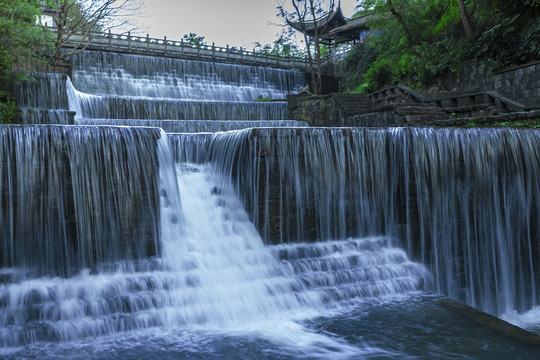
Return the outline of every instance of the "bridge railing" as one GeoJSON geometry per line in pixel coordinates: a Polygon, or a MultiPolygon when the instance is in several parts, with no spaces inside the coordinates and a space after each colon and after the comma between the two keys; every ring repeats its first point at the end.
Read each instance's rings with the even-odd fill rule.
{"type": "Polygon", "coordinates": [[[64,47],[76,47],[85,42],[88,49],[152,55],[157,55],[208,61],[213,61],[284,68],[306,70],[309,65],[306,57],[292,56],[283,56],[253,51],[242,48],[217,46],[213,44],[195,44],[183,40],[171,40],[166,38],[153,38],[148,35],[142,36],[128,34],[117,34],[109,32],[93,33],[86,37],[76,34],[65,40],[64,47]]]}

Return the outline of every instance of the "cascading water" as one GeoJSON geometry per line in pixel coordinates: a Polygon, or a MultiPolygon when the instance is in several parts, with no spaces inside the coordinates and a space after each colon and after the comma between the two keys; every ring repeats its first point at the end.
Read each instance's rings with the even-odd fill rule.
{"type": "Polygon", "coordinates": [[[287,105],[283,102],[254,101],[260,98],[285,99],[287,94],[297,92],[305,83],[304,75],[296,71],[227,64],[115,54],[110,53],[86,51],[73,57],[73,84],[77,90],[69,89],[71,108],[77,112],[79,118],[168,120],[281,120],[286,118],[287,105]]]}
{"type": "MultiPolygon", "coordinates": [[[[154,151],[159,157],[159,180],[162,256],[158,259],[127,260],[118,265],[94,267],[91,272],[86,268],[70,278],[35,277],[22,274],[1,285],[0,338],[4,347],[27,345],[30,350],[34,343],[55,341],[61,343],[129,331],[141,331],[156,328],[172,330],[196,328],[200,331],[245,331],[265,334],[278,343],[289,344],[288,336],[296,336],[307,343],[299,348],[317,347],[309,350],[310,356],[348,356],[352,354],[386,354],[382,349],[357,347],[302,329],[296,322],[357,301],[417,293],[423,281],[429,281],[429,272],[420,264],[411,262],[401,248],[391,246],[392,239],[382,237],[341,240],[317,244],[294,244],[269,247],[264,244],[233,191],[231,183],[216,172],[211,164],[198,164],[172,161],[172,153],[163,133],[157,142],[153,129],[127,129],[107,127],[98,130],[120,135],[123,140],[132,132],[148,132],[154,140],[154,151]],[[268,327],[281,329],[284,333],[269,331],[268,327]]],[[[94,150],[75,147],[80,157],[87,156],[94,150]]],[[[21,268],[14,264],[5,271],[16,272],[21,268]]],[[[89,141],[83,137],[74,136],[81,142],[89,141]]],[[[87,128],[90,137],[95,128],[87,128]]],[[[83,134],[86,128],[78,128],[83,134]]]]}
{"type": "Polygon", "coordinates": [[[237,120],[214,120],[210,121],[206,120],[155,120],[121,119],[77,119],[76,122],[79,125],[106,125],[129,126],[139,126],[158,127],[169,133],[190,133],[213,132],[225,131],[259,127],[308,127],[307,122],[287,120],[237,120]]]}
{"type": "Polygon", "coordinates": [[[74,124],[73,113],[69,111],[66,89],[66,76],[59,74],[32,73],[33,80],[23,81],[16,84],[13,89],[13,93],[17,100],[17,107],[21,110],[20,119],[20,123],[25,124],[74,124]],[[54,93],[57,96],[49,96],[54,93]]]}
{"type": "Polygon", "coordinates": [[[33,275],[68,276],[85,268],[93,269],[102,264],[125,259],[143,259],[158,252],[158,223],[159,213],[155,174],[158,168],[156,142],[160,135],[159,129],[98,127],[38,126],[25,127],[17,126],[0,126],[0,186],[1,190],[0,205],[1,266],[33,275]]]}
{"type": "Polygon", "coordinates": [[[540,135],[539,131],[434,129],[250,129],[239,132],[217,134],[210,147],[211,158],[221,167],[221,171],[234,179],[237,192],[241,195],[252,220],[267,242],[309,241],[384,234],[405,240],[410,253],[433,268],[435,281],[434,290],[498,316],[509,317],[516,312],[536,311],[540,294],[539,262],[540,184],[540,135]]]}
{"type": "Polygon", "coordinates": [[[285,119],[283,104],[251,101],[257,96],[278,98],[304,84],[302,76],[295,72],[86,51],[74,59],[74,85],[66,84],[70,107],[78,113],[81,126],[1,127],[0,148],[0,256],[0,354],[1,358],[80,359],[202,358],[317,359],[503,358],[507,356],[538,359],[538,351],[488,330],[442,306],[440,292],[533,328],[538,301],[539,153],[539,135],[537,131],[392,129],[311,129],[298,122],[264,123],[295,128],[263,128],[212,133],[203,132],[264,125],[257,121],[285,119]],[[195,119],[224,119],[211,125],[195,119]],[[199,133],[167,134],[153,125],[171,131],[199,133]]]}

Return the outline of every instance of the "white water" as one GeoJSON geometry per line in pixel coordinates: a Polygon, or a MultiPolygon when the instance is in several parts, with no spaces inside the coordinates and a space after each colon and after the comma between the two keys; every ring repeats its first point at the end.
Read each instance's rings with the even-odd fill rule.
{"type": "Polygon", "coordinates": [[[362,349],[348,345],[345,341],[316,333],[298,324],[299,321],[322,315],[331,310],[335,311],[352,301],[368,301],[385,297],[392,298],[416,291],[422,279],[429,280],[430,275],[423,266],[410,262],[402,249],[390,246],[389,239],[381,238],[352,239],[313,244],[291,244],[266,247],[233,190],[229,179],[220,178],[210,164],[177,163],[175,168],[182,197],[182,204],[185,222],[185,235],[179,237],[173,221],[170,229],[165,221],[162,225],[162,234],[164,261],[177,279],[173,282],[180,286],[172,292],[173,303],[165,320],[168,327],[176,327],[183,324],[200,330],[237,335],[253,334],[279,343],[302,357],[313,358],[349,358],[364,353],[390,355],[383,350],[372,348],[362,349]]]}
{"type": "Polygon", "coordinates": [[[273,99],[284,99],[288,93],[297,92],[304,84],[304,75],[298,71],[230,64],[122,54],[92,51],[85,51],[72,58],[74,84],[82,91],[94,94],[127,97],[187,100],[222,101],[234,102],[254,100],[261,96],[273,99]]]}
{"type": "Polygon", "coordinates": [[[86,51],[73,57],[73,85],[68,80],[68,93],[70,110],[77,112],[77,118],[151,120],[280,120],[286,119],[287,107],[285,102],[255,101],[260,97],[274,99],[285,99],[287,94],[297,92],[303,84],[304,78],[303,74],[297,71],[205,62],[157,58],[86,51]]]}
{"type": "Polygon", "coordinates": [[[339,338],[318,333],[303,326],[299,322],[345,308],[355,301],[379,301],[384,298],[392,299],[417,292],[422,281],[430,276],[424,266],[411,262],[403,250],[392,246],[388,238],[349,239],[310,244],[265,245],[233,190],[230,180],[217,175],[211,164],[173,163],[166,137],[163,132],[158,147],[160,167],[161,221],[162,258],[119,263],[92,274],[88,269],[70,278],[45,277],[33,279],[7,274],[13,281],[0,283],[0,343],[7,348],[38,343],[77,341],[127,332],[184,330],[217,334],[260,336],[306,358],[346,358],[363,353],[388,355],[385,351],[374,348],[358,348],[339,338]]]}
{"type": "Polygon", "coordinates": [[[540,334],[540,306],[536,306],[531,309],[523,313],[519,313],[514,310],[509,310],[501,315],[501,319],[502,319],[510,323],[538,334],[540,334]]]}

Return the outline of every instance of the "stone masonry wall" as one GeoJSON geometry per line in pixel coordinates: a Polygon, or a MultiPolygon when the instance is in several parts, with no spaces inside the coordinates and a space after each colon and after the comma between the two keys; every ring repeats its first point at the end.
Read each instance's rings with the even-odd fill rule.
{"type": "Polygon", "coordinates": [[[540,61],[509,69],[492,73],[484,65],[476,65],[472,64],[464,67],[459,71],[455,73],[450,73],[445,80],[445,84],[446,89],[452,91],[457,90],[461,92],[468,92],[492,90],[497,92],[504,96],[527,105],[534,106],[540,106],[540,61]]]}
{"type": "MultiPolygon", "coordinates": [[[[287,95],[288,105],[288,119],[295,120],[307,121],[310,126],[327,126],[331,127],[342,126],[356,126],[357,124],[352,121],[351,116],[357,114],[365,112],[371,108],[370,102],[366,95],[358,94],[349,94],[335,93],[331,94],[318,96],[312,95],[287,95]]],[[[388,124],[379,124],[376,126],[383,126],[388,124]]]]}

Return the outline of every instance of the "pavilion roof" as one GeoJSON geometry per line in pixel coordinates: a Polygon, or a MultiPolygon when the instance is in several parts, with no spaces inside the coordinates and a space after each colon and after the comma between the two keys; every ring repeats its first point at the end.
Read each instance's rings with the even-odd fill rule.
{"type": "Polygon", "coordinates": [[[295,22],[287,20],[287,24],[310,37],[314,37],[317,27],[319,30],[319,36],[321,40],[329,43],[333,41],[337,43],[352,41],[358,39],[360,33],[367,29],[366,23],[373,19],[376,15],[368,15],[353,19],[349,19],[345,18],[339,5],[336,10],[318,19],[304,22],[295,22]]]}
{"type": "Polygon", "coordinates": [[[322,35],[322,38],[329,39],[333,39],[337,43],[346,42],[356,40],[359,38],[359,34],[367,29],[367,23],[372,20],[376,18],[376,15],[366,15],[361,17],[349,20],[348,19],[346,24],[332,29],[322,35]]]}
{"type": "Polygon", "coordinates": [[[315,31],[318,27],[320,29],[325,28],[326,32],[339,26],[345,25],[348,22],[344,16],[339,5],[336,11],[330,13],[318,19],[310,21],[302,22],[299,21],[297,22],[286,20],[288,25],[301,32],[311,37],[315,36],[315,31]]]}

